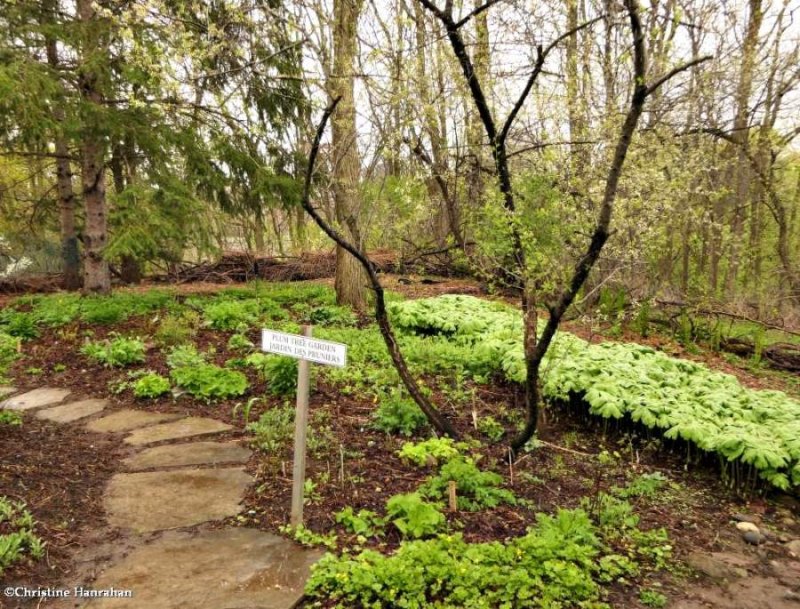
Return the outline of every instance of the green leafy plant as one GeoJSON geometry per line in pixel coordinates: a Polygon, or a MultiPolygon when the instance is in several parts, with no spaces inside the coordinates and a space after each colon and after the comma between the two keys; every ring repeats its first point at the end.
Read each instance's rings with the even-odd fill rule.
{"type": "Polygon", "coordinates": [[[442,437],[440,438],[432,438],[419,443],[405,442],[397,454],[400,458],[421,467],[424,466],[436,466],[462,454],[469,446],[465,443],[461,442],[457,443],[450,438],[442,437]]]}
{"type": "Polygon", "coordinates": [[[0,426],[14,427],[18,427],[22,426],[23,422],[23,418],[21,414],[15,411],[0,409],[0,426]]]}
{"type": "Polygon", "coordinates": [[[287,403],[282,406],[273,408],[262,413],[258,420],[247,425],[247,430],[255,435],[254,444],[261,450],[271,453],[275,453],[286,447],[291,439],[293,431],[294,411],[287,403]]]}
{"type": "Polygon", "coordinates": [[[368,549],[356,555],[327,555],[315,566],[306,587],[306,594],[313,600],[319,600],[339,609],[363,609],[375,607],[460,607],[521,609],[531,607],[603,607],[600,584],[602,547],[586,514],[580,510],[560,510],[556,516],[537,515],[538,525],[523,536],[506,542],[466,543],[461,535],[443,535],[433,539],[402,542],[398,550],[389,556],[368,549]]]}
{"type": "Polygon", "coordinates": [[[334,515],[336,522],[341,525],[348,531],[354,534],[365,537],[374,537],[382,534],[382,530],[385,523],[375,512],[365,509],[361,509],[356,513],[350,505],[334,515]]]}
{"type": "Polygon", "coordinates": [[[199,365],[174,368],[171,372],[172,381],[177,385],[193,396],[206,401],[212,401],[218,399],[224,399],[241,396],[247,391],[249,384],[245,375],[237,371],[227,369],[211,364],[204,363],[199,365]]]}
{"type": "Polygon", "coordinates": [[[653,609],[662,609],[667,606],[668,598],[662,593],[652,589],[644,588],[639,591],[639,599],[642,604],[653,609]]]}
{"type": "Polygon", "coordinates": [[[505,434],[505,430],[502,424],[493,417],[491,416],[487,416],[479,419],[478,424],[478,431],[494,442],[498,442],[505,434]]]}
{"type": "Polygon", "coordinates": [[[254,344],[243,334],[233,334],[228,341],[227,346],[228,349],[234,351],[247,351],[253,348],[254,344]]]}
{"type": "Polygon", "coordinates": [[[197,366],[205,364],[206,357],[203,354],[199,353],[196,347],[192,344],[184,344],[172,348],[166,358],[167,364],[170,368],[176,368],[197,366]]]}
{"type": "Polygon", "coordinates": [[[500,487],[503,481],[502,476],[493,472],[483,471],[478,468],[474,460],[468,457],[456,457],[447,462],[440,470],[438,474],[432,477],[420,487],[420,492],[427,496],[438,498],[443,498],[447,496],[450,481],[456,483],[458,509],[468,511],[478,511],[485,508],[491,508],[504,503],[514,505],[517,501],[515,496],[510,490],[500,487]]]}
{"type": "Polygon", "coordinates": [[[394,389],[387,395],[379,398],[379,405],[372,415],[372,426],[376,429],[391,434],[410,436],[427,425],[427,420],[424,414],[413,400],[404,397],[400,389],[394,389]]]}
{"type": "Polygon", "coordinates": [[[199,315],[194,311],[189,311],[178,313],[169,314],[161,320],[155,333],[155,338],[158,343],[165,346],[170,346],[181,345],[190,342],[195,335],[197,327],[200,321],[199,315]]]}
{"type": "Polygon", "coordinates": [[[81,352],[91,359],[109,367],[122,367],[136,363],[145,362],[145,344],[140,338],[117,337],[98,342],[88,342],[81,348],[81,352]]]}
{"type": "Polygon", "coordinates": [[[150,399],[159,397],[170,392],[171,386],[168,379],[156,373],[145,373],[133,383],[133,395],[138,398],[150,399]]]}
{"type": "Polygon", "coordinates": [[[394,524],[404,537],[416,539],[433,535],[442,529],[446,520],[444,515],[440,510],[438,504],[428,502],[418,493],[395,495],[388,500],[386,506],[387,520],[394,524]]]}
{"type": "Polygon", "coordinates": [[[0,330],[9,335],[25,340],[33,339],[39,336],[39,331],[37,327],[35,318],[32,313],[18,311],[12,308],[0,310],[0,330]]]}
{"type": "Polygon", "coordinates": [[[31,514],[26,508],[25,504],[20,502],[12,502],[8,497],[0,496],[0,575],[13,564],[26,559],[40,559],[44,554],[44,542],[34,533],[35,523],[31,514]]]}
{"type": "Polygon", "coordinates": [[[301,524],[296,527],[286,525],[279,527],[280,532],[290,537],[300,544],[311,547],[316,547],[320,546],[335,550],[337,543],[337,536],[331,533],[327,534],[319,534],[301,524]]]}
{"type": "Polygon", "coordinates": [[[295,395],[297,389],[298,360],[292,358],[261,353],[256,353],[247,357],[245,361],[250,366],[258,370],[267,382],[270,393],[279,396],[290,397],[295,395]]]}

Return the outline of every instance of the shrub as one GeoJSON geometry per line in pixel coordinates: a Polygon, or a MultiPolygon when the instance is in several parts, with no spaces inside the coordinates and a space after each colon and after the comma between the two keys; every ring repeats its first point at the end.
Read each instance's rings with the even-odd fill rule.
{"type": "Polygon", "coordinates": [[[41,558],[44,552],[44,543],[34,532],[35,523],[31,514],[23,503],[15,503],[5,496],[0,496],[0,575],[11,565],[28,557],[36,559],[41,558]]]}
{"type": "Polygon", "coordinates": [[[276,452],[284,448],[291,440],[293,429],[294,411],[288,404],[265,411],[260,417],[259,420],[249,424],[246,429],[255,435],[254,445],[265,452],[276,452]]]}
{"type": "Polygon", "coordinates": [[[435,466],[460,455],[462,451],[469,447],[466,443],[457,443],[449,438],[443,437],[441,438],[432,438],[422,442],[416,443],[409,442],[405,443],[397,454],[400,458],[410,462],[418,466],[435,466]]]}
{"type": "Polygon", "coordinates": [[[170,368],[177,368],[197,366],[201,365],[205,363],[205,356],[197,351],[196,347],[192,344],[186,344],[173,347],[170,351],[166,358],[167,364],[170,368]]]}
{"type": "Polygon", "coordinates": [[[504,503],[516,505],[516,498],[512,492],[499,486],[503,480],[502,476],[493,472],[483,471],[478,468],[473,459],[465,457],[457,457],[447,462],[441,469],[438,475],[434,476],[421,486],[420,490],[424,495],[436,498],[442,498],[447,495],[450,480],[456,483],[458,509],[469,511],[478,511],[485,508],[491,508],[504,503]]]}
{"type": "Polygon", "coordinates": [[[387,501],[387,520],[392,522],[404,537],[415,539],[432,535],[438,532],[445,523],[445,517],[437,504],[426,502],[419,493],[396,494],[387,501]]]}
{"type": "Polygon", "coordinates": [[[21,414],[15,411],[7,410],[0,410],[0,427],[4,426],[13,427],[18,427],[22,426],[23,418],[21,414]]]}
{"type": "Polygon", "coordinates": [[[311,307],[304,306],[301,315],[301,320],[307,323],[324,326],[352,326],[356,324],[357,320],[356,316],[350,308],[344,306],[334,305],[321,305],[323,306],[311,307]]]}
{"type": "Polygon", "coordinates": [[[140,338],[115,337],[104,341],[87,343],[81,348],[81,352],[91,359],[110,367],[123,367],[128,365],[145,361],[145,344],[140,338]]]}
{"type": "Polygon", "coordinates": [[[133,393],[136,398],[155,398],[170,392],[171,387],[169,380],[161,375],[154,373],[146,373],[133,383],[133,393]]]}
{"type": "Polygon", "coordinates": [[[379,406],[372,415],[372,426],[376,429],[389,434],[398,434],[406,436],[410,436],[420,429],[427,425],[427,418],[414,401],[409,398],[404,398],[400,390],[395,389],[387,396],[381,398],[379,406]]]}
{"type": "Polygon", "coordinates": [[[198,365],[178,367],[174,368],[171,373],[172,380],[180,387],[193,396],[206,401],[217,399],[225,399],[243,395],[248,388],[249,384],[245,375],[237,371],[227,369],[211,364],[203,363],[198,365]]]}

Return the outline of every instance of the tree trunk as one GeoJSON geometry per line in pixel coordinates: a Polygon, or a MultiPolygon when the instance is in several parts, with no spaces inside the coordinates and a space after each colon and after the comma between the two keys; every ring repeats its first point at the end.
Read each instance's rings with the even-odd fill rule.
{"type": "MultiPolygon", "coordinates": [[[[75,218],[75,196],[72,181],[72,171],[67,142],[63,134],[59,132],[55,136],[56,176],[60,222],[63,287],[68,290],[76,290],[81,288],[80,259],[75,218]]],[[[59,62],[56,39],[48,35],[46,39],[46,52],[48,64],[55,72],[59,69],[59,62]]],[[[53,110],[54,120],[61,126],[65,119],[65,112],[62,106],[56,105],[53,110]]],[[[55,0],[47,0],[43,5],[43,13],[47,20],[54,9],[55,0]]]]}
{"type": "Polygon", "coordinates": [[[752,89],[753,76],[758,48],[760,26],[763,19],[762,0],[749,0],[749,15],[742,47],[742,60],[740,76],[735,97],[736,111],[733,128],[733,135],[738,143],[735,167],[733,174],[734,185],[732,198],[733,212],[731,228],[731,243],[729,264],[725,282],[727,295],[731,298],[735,292],[742,251],[745,212],[750,191],[751,169],[748,157],[749,145],[749,101],[752,89]]]}
{"type": "MultiPolygon", "coordinates": [[[[108,264],[103,255],[107,242],[107,234],[105,170],[105,148],[102,135],[98,134],[98,125],[85,125],[81,143],[83,196],[86,220],[84,235],[85,258],[84,263],[84,291],[96,293],[110,293],[110,273],[108,264]]],[[[96,14],[91,0],[77,0],[77,14],[85,29],[82,42],[81,67],[79,71],[79,89],[83,102],[91,106],[101,106],[103,99],[96,67],[88,67],[94,63],[98,54],[102,54],[101,26],[96,23],[96,14]]]]}
{"type": "MultiPolygon", "coordinates": [[[[333,38],[334,54],[330,88],[331,98],[341,98],[337,111],[332,120],[333,148],[333,188],[336,216],[340,229],[346,240],[362,251],[364,246],[359,219],[360,205],[359,196],[360,160],[357,143],[356,115],[354,101],[354,83],[353,66],[357,45],[357,22],[361,7],[361,0],[334,0],[334,27],[333,38]]],[[[349,305],[361,312],[367,307],[367,277],[359,262],[341,246],[337,246],[336,255],[335,289],[338,303],[349,305]]]]}

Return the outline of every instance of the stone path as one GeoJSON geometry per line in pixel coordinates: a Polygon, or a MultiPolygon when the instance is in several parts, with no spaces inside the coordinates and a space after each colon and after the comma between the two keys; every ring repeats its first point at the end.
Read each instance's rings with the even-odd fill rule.
{"type": "Polygon", "coordinates": [[[33,412],[37,418],[60,424],[80,424],[93,433],[126,435],[120,439],[137,451],[121,463],[121,472],[113,476],[105,491],[103,501],[108,523],[126,537],[130,547],[100,565],[99,573],[94,582],[64,582],[69,587],[78,583],[95,590],[111,589],[132,591],[132,598],[97,598],[87,601],[71,601],[53,607],[96,609],[110,607],[122,609],[288,609],[298,604],[311,565],[322,553],[305,549],[281,537],[253,529],[230,527],[211,529],[202,525],[237,515],[242,509],[241,501],[252,480],[243,467],[252,453],[235,442],[208,439],[233,428],[229,425],[207,417],[188,417],[129,409],[105,413],[109,403],[98,398],[66,402],[70,391],[45,387],[14,396],[16,389],[0,387],[0,399],[7,395],[0,408],[33,412]]]}

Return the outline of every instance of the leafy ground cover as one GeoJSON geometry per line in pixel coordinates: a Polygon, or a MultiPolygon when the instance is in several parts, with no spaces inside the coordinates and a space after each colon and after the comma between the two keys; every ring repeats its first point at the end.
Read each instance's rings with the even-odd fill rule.
{"type": "MultiPolygon", "coordinates": [[[[319,284],[256,284],[192,295],[165,290],[113,296],[126,306],[115,323],[96,311],[87,322],[83,301],[76,298],[59,319],[53,312],[60,295],[19,299],[4,310],[0,329],[9,337],[8,375],[23,389],[49,383],[97,396],[111,393],[115,402],[160,411],[208,415],[237,425],[234,433],[259,449],[249,468],[257,481],[247,497],[244,513],[230,522],[275,531],[287,522],[290,483],[293,381],[296,371],[291,360],[259,354],[259,326],[297,332],[301,323],[315,322],[315,335],[348,343],[350,365],[343,369],[316,367],[312,398],[305,530],[292,532],[301,542],[322,544],[333,550],[308,591],[323,605],[372,606],[399,581],[413,598],[455,603],[463,591],[480,587],[496,591],[495,601],[520,577],[542,582],[536,592],[557,602],[560,587],[579,584],[586,605],[647,606],[630,600],[680,596],[682,571],[664,556],[682,558],[695,547],[712,548],[725,516],[718,506],[735,499],[707,469],[684,472],[684,452],[669,452],[662,435],[620,425],[613,434],[604,434],[602,415],[584,421],[565,404],[549,409],[538,442],[519,462],[510,467],[501,441],[504,431],[517,425],[519,322],[509,307],[476,299],[446,297],[428,301],[405,301],[394,295],[391,308],[409,364],[466,439],[458,444],[433,437],[419,412],[400,387],[376,327],[334,304],[332,290],[319,284]],[[597,558],[589,568],[560,554],[554,558],[554,572],[543,572],[541,561],[516,561],[517,548],[543,560],[548,551],[543,537],[566,545],[572,530],[554,538],[549,519],[557,519],[580,521],[581,550],[597,558]],[[460,569],[462,553],[486,561],[486,569],[444,586],[413,570],[416,553],[431,555],[431,568],[460,569]],[[119,366],[91,356],[88,344],[101,346],[105,354],[118,338],[139,339],[144,355],[119,366]],[[342,585],[366,561],[374,577],[342,585]],[[456,482],[458,512],[448,511],[449,482],[456,482]],[[431,303],[446,310],[447,315],[429,316],[431,303]],[[661,481],[652,482],[658,471],[670,472],[661,481]],[[185,370],[201,371],[189,379],[185,370]]],[[[44,466],[28,445],[48,426],[26,418],[22,426],[9,427],[14,447],[3,447],[3,461],[14,464],[14,477],[0,481],[0,493],[27,501],[56,560],[65,543],[76,544],[76,537],[57,528],[66,516],[50,507],[46,488],[69,476],[44,466]]],[[[82,477],[82,497],[61,498],[82,526],[91,521],[90,497],[96,499],[108,470],[82,477]]],[[[87,467],[71,450],[64,453],[64,466],[87,467]]],[[[73,445],[90,455],[98,451],[79,435],[73,445]]],[[[549,375],[562,360],[555,356],[548,364],[549,375]]],[[[525,602],[509,592],[509,602],[525,602]]]]}

